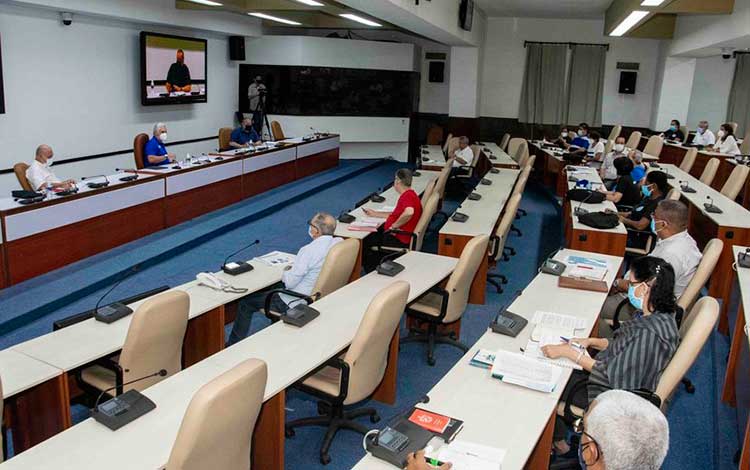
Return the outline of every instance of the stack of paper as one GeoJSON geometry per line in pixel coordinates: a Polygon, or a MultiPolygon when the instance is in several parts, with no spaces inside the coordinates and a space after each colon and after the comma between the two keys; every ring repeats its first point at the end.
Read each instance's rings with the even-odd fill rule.
{"type": "Polygon", "coordinates": [[[437,455],[439,461],[452,463],[452,470],[500,470],[506,453],[504,449],[496,448],[463,441],[455,441],[450,444],[440,448],[437,455]]]}
{"type": "Polygon", "coordinates": [[[349,224],[348,229],[354,231],[358,231],[375,232],[379,226],[383,223],[383,219],[371,217],[360,217],[354,223],[349,224]]]}
{"type": "Polygon", "coordinates": [[[498,350],[495,355],[495,360],[491,372],[492,376],[505,382],[525,387],[531,389],[547,393],[552,392],[556,387],[560,379],[563,369],[554,365],[516,353],[509,352],[504,350],[498,350]]]}
{"type": "MultiPolygon", "coordinates": [[[[560,336],[543,336],[538,342],[530,339],[527,344],[523,354],[527,357],[539,360],[562,367],[582,370],[582,367],[571,360],[563,357],[555,359],[547,358],[542,351],[542,347],[548,345],[555,345],[564,343],[560,336]]],[[[587,354],[585,349],[583,354],[587,354]]]]}
{"type": "Polygon", "coordinates": [[[536,311],[531,321],[536,325],[531,335],[532,340],[539,342],[541,338],[554,336],[561,337],[570,338],[575,336],[575,330],[586,328],[586,320],[569,315],[561,314],[550,312],[536,311]]]}
{"type": "Polygon", "coordinates": [[[285,267],[293,264],[295,260],[296,256],[295,255],[278,251],[274,251],[265,255],[255,258],[258,260],[269,266],[281,267],[285,267]]]}
{"type": "Polygon", "coordinates": [[[567,274],[572,277],[581,278],[600,281],[604,279],[608,271],[608,264],[606,260],[595,258],[573,255],[571,255],[566,258],[566,262],[571,268],[567,274]]]}

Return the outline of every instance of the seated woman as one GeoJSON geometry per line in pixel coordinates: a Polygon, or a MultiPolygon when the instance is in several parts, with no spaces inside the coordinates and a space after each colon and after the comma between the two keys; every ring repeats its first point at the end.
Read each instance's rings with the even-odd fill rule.
{"type": "Polygon", "coordinates": [[[717,140],[715,145],[711,149],[713,151],[728,155],[742,155],[736,139],[734,135],[733,128],[730,124],[726,123],[721,125],[720,129],[717,133],[717,140]]]}
{"type": "Polygon", "coordinates": [[[632,161],[626,157],[621,157],[614,160],[613,164],[617,173],[617,178],[614,186],[612,190],[608,191],[603,186],[600,190],[606,195],[606,199],[613,202],[618,206],[626,206],[631,207],[636,205],[640,200],[641,191],[638,186],[633,180],[631,174],[633,167],[632,161]]]}
{"type": "Polygon", "coordinates": [[[647,174],[641,185],[641,190],[643,197],[630,211],[618,213],[620,220],[628,230],[628,234],[626,243],[627,247],[636,248],[644,248],[651,234],[650,227],[651,217],[659,202],[664,199],[669,189],[667,177],[665,173],[660,171],[652,171],[647,174]]]}
{"type": "Polygon", "coordinates": [[[606,147],[604,142],[601,141],[601,135],[595,131],[590,132],[591,145],[591,149],[589,152],[589,159],[596,162],[601,162],[604,160],[604,156],[606,147]]]}
{"type": "MultiPolygon", "coordinates": [[[[632,320],[623,322],[611,340],[600,338],[577,338],[565,344],[543,346],[542,351],[549,358],[565,357],[580,365],[585,372],[574,372],[561,397],[562,401],[584,409],[600,394],[610,389],[654,391],[663,372],[676,350],[680,339],[675,317],[678,308],[674,294],[675,274],[671,265],[660,258],[652,257],[641,257],[633,261],[630,268],[628,299],[637,312],[632,320]],[[590,348],[598,352],[594,359],[585,352],[590,348]]],[[[563,454],[570,450],[565,438],[566,428],[564,420],[558,419],[555,431],[555,451],[563,454]]]]}

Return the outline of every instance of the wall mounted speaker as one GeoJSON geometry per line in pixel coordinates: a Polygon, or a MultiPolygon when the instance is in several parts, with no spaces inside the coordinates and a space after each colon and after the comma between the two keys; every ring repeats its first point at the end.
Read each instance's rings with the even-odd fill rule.
{"type": "Polygon", "coordinates": [[[429,71],[428,75],[430,83],[443,83],[444,81],[445,62],[439,61],[429,61],[429,71]]]}
{"type": "Polygon", "coordinates": [[[245,61],[245,40],[244,36],[229,36],[229,50],[230,60],[237,61],[245,61]]]}
{"type": "Polygon", "coordinates": [[[635,94],[636,88],[637,76],[637,72],[629,71],[621,71],[620,76],[619,87],[618,92],[622,94],[635,94]]]}

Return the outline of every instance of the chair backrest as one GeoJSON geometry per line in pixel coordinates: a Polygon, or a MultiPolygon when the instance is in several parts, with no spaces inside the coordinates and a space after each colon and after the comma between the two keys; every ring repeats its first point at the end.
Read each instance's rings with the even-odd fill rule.
{"type": "Polygon", "coordinates": [[[420,201],[423,208],[429,199],[435,191],[435,188],[439,177],[430,179],[420,197],[420,201]]]}
{"type": "Polygon", "coordinates": [[[256,422],[262,405],[267,379],[267,364],[259,359],[248,359],[202,386],[191,399],[182,421],[172,448],[166,468],[170,470],[202,470],[211,468],[233,470],[246,470],[250,468],[251,443],[256,422]]]}
{"type": "Polygon", "coordinates": [[[459,149],[459,145],[460,137],[451,137],[451,138],[447,140],[447,154],[449,157],[454,155],[454,152],[459,149]]]}
{"type": "Polygon", "coordinates": [[[275,120],[271,122],[271,130],[273,139],[276,141],[285,139],[285,135],[284,134],[281,126],[279,122],[275,120]]]}
{"type": "Polygon", "coordinates": [[[501,149],[505,151],[511,138],[511,136],[509,133],[505,133],[502,138],[499,145],[501,149]]]}
{"type": "Polygon", "coordinates": [[[683,134],[683,143],[687,143],[689,139],[689,131],[687,126],[685,125],[681,125],[679,129],[683,134]]]}
{"type": "MultiPolygon", "coordinates": [[[[0,416],[4,416],[4,395],[2,383],[0,379],[0,416]]],[[[4,449],[5,447],[3,442],[5,437],[3,431],[0,435],[0,449],[4,449]]],[[[0,463],[2,463],[4,459],[4,452],[0,452],[0,463]]]]}
{"type": "Polygon", "coordinates": [[[681,191],[680,190],[676,188],[671,188],[667,195],[667,199],[670,200],[680,200],[682,195],[681,191]]]}
{"type": "Polygon", "coordinates": [[[133,146],[134,160],[135,166],[138,170],[144,168],[145,147],[149,139],[148,135],[144,133],[141,133],[135,136],[133,146]]]}
{"type": "Polygon", "coordinates": [[[13,170],[18,181],[23,190],[32,191],[39,188],[32,188],[32,187],[26,176],[26,172],[30,166],[26,163],[20,162],[13,165],[13,170]]]}
{"type": "Polygon", "coordinates": [[[524,192],[526,184],[527,184],[531,168],[530,166],[526,166],[520,173],[518,178],[515,183],[511,196],[517,194],[521,194],[524,192]]]}
{"type": "Polygon", "coordinates": [[[649,138],[645,147],[644,148],[643,153],[655,157],[659,157],[662,150],[663,146],[664,139],[658,135],[654,135],[649,138]]]}
{"type": "Polygon", "coordinates": [[[528,144],[525,140],[516,148],[516,153],[511,155],[511,156],[518,164],[522,169],[525,166],[528,160],[529,156],[528,144]]]}
{"type": "Polygon", "coordinates": [[[511,157],[515,157],[519,147],[525,142],[526,142],[526,139],[522,138],[515,137],[510,139],[508,145],[507,152],[511,157]]]}
{"type": "Polygon", "coordinates": [[[444,323],[451,323],[457,320],[462,316],[467,304],[472,282],[483,259],[487,254],[489,239],[488,235],[480,235],[473,238],[465,245],[457,264],[453,272],[447,282],[445,289],[449,294],[448,304],[445,318],[443,320],[444,323]]]}
{"type": "Polygon", "coordinates": [[[693,166],[697,157],[698,149],[694,147],[687,150],[679,167],[682,170],[689,173],[693,166]]]}
{"type": "Polygon", "coordinates": [[[737,132],[738,127],[738,123],[736,122],[727,122],[727,124],[731,126],[733,129],[733,133],[736,134],[737,132]]]}
{"type": "Polygon", "coordinates": [[[711,158],[707,163],[699,179],[703,183],[710,186],[712,183],[717,172],[720,162],[718,158],[711,158]]]}
{"type": "Polygon", "coordinates": [[[473,156],[472,162],[470,164],[471,167],[476,167],[480,159],[479,157],[481,152],[481,149],[479,145],[471,145],[471,148],[473,156]]]}
{"type": "Polygon", "coordinates": [[[504,212],[495,232],[495,237],[498,241],[496,245],[492,247],[495,251],[494,256],[494,260],[499,260],[502,256],[507,237],[519,207],[523,195],[514,193],[507,202],[504,212]]]}
{"type": "Polygon", "coordinates": [[[351,277],[360,249],[360,242],[356,239],[352,238],[348,238],[333,245],[328,252],[312,292],[315,299],[317,300],[346,285],[351,277]]]}
{"type": "Polygon", "coordinates": [[[533,155],[529,156],[525,163],[521,168],[525,170],[527,167],[529,172],[533,170],[536,158],[536,155],[533,155]]]}
{"type": "Polygon", "coordinates": [[[393,336],[397,329],[406,306],[410,287],[407,281],[396,281],[383,289],[372,299],[361,321],[350,346],[345,355],[344,360],[350,368],[347,396],[344,402],[345,405],[359,402],[371,395],[380,383],[384,375],[388,360],[389,347],[393,336]]]}
{"type": "Polygon", "coordinates": [[[681,342],[674,355],[660,377],[655,392],[662,400],[662,410],[667,409],[667,402],[683,378],[694,362],[714,328],[719,315],[719,305],[715,298],[709,297],[704,297],[697,302],[688,316],[684,319],[680,330],[681,342]]]}
{"type": "Polygon", "coordinates": [[[750,153],[750,128],[746,134],[740,147],[740,153],[743,155],[749,155],[750,153]]]}
{"type": "Polygon", "coordinates": [[[448,151],[449,143],[450,143],[452,138],[453,138],[452,133],[448,133],[448,134],[445,141],[443,145],[443,151],[446,152],[448,151]]]}
{"type": "Polygon", "coordinates": [[[426,139],[426,143],[429,145],[439,145],[443,139],[443,135],[444,131],[442,127],[438,126],[432,126],[428,131],[426,139]]]}
{"type": "Polygon", "coordinates": [[[698,296],[702,288],[706,285],[716,266],[723,250],[723,243],[721,239],[714,238],[707,243],[703,251],[701,260],[693,276],[678,300],[678,305],[683,308],[685,312],[688,312],[698,296]]]}
{"type": "Polygon", "coordinates": [[[444,197],[447,181],[449,178],[454,159],[450,157],[446,162],[437,180],[434,191],[438,196],[441,201],[444,197]]]}
{"type": "Polygon", "coordinates": [[[188,320],[190,297],[183,291],[175,290],[162,293],[150,298],[140,305],[133,314],[119,360],[119,364],[123,369],[123,378],[124,382],[148,375],[165,368],[168,374],[164,377],[155,377],[137,382],[131,385],[123,387],[123,392],[132,389],[143,390],[169,376],[181,371],[182,346],[188,320]]]}
{"type": "Polygon", "coordinates": [[[736,199],[739,193],[742,189],[750,172],[750,167],[743,165],[737,165],[731,172],[729,177],[721,189],[722,194],[732,200],[736,199]]]}
{"type": "Polygon", "coordinates": [[[637,148],[640,142],[640,141],[642,134],[640,131],[633,131],[626,142],[626,147],[632,150],[637,148]]]}
{"type": "Polygon", "coordinates": [[[622,126],[620,125],[614,125],[612,129],[608,138],[608,141],[614,142],[620,135],[620,134],[622,130],[622,126]]]}
{"type": "Polygon", "coordinates": [[[230,144],[231,138],[232,128],[226,127],[221,127],[218,132],[218,147],[221,152],[230,148],[230,144]]]}
{"type": "Polygon", "coordinates": [[[414,229],[414,232],[417,236],[412,249],[416,251],[421,251],[425,234],[433,217],[437,211],[439,201],[439,197],[434,192],[423,206],[423,211],[414,229]]]}

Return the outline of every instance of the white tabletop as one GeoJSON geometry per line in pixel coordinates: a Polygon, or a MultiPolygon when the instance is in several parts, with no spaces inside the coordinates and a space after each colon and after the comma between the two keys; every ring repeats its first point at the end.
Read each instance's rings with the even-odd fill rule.
{"type": "Polygon", "coordinates": [[[264,399],[269,399],[288,387],[346,348],[353,338],[368,304],[376,293],[397,280],[407,280],[410,284],[409,302],[413,300],[451,273],[457,263],[457,259],[415,252],[411,252],[398,259],[407,268],[394,278],[371,273],[312,304],[322,314],[303,328],[296,328],[279,322],[147,389],[144,394],[156,403],[156,409],[116,432],[112,432],[93,420],[89,419],[12,458],[0,466],[8,469],[51,468],[66,470],[102,469],[117,470],[145,469],[154,470],[166,462],[189,401],[200,387],[248,358],[259,358],[268,364],[268,377],[264,399]]]}
{"type": "MultiPolygon", "coordinates": [[[[491,377],[489,371],[469,365],[470,360],[478,349],[517,351],[526,345],[534,325],[530,323],[516,338],[496,334],[488,330],[469,351],[428,394],[430,401],[421,407],[437,413],[448,415],[464,421],[464,428],[458,436],[459,440],[505,449],[507,453],[502,464],[502,470],[522,469],[533,451],[555,408],[570,374],[570,370],[566,370],[554,392],[544,393],[505,383],[491,377]]],[[[522,295],[510,306],[509,310],[530,320],[536,310],[556,312],[586,319],[585,330],[576,330],[579,335],[588,336],[608,294],[561,288],[557,286],[557,277],[540,273],[524,290],[522,295]]],[[[568,255],[573,253],[607,260],[610,267],[605,281],[611,286],[623,258],[563,249],[555,258],[562,260],[568,255]]],[[[391,470],[396,467],[368,455],[355,466],[354,470],[391,470]]],[[[443,441],[433,438],[432,446],[437,449],[443,441]]]]}
{"type": "Polygon", "coordinates": [[[438,145],[422,145],[420,148],[420,158],[423,158],[421,163],[423,166],[436,167],[444,167],[446,163],[446,159],[443,150],[442,146],[438,145]],[[425,157],[428,160],[424,160],[425,157]]]}
{"type": "Polygon", "coordinates": [[[485,142],[479,142],[479,146],[493,165],[513,165],[518,166],[518,162],[515,161],[507,152],[500,148],[500,146],[495,143],[485,142]],[[490,155],[495,156],[497,159],[490,159],[490,155]]]}
{"type": "Polygon", "coordinates": [[[63,371],[50,365],[13,350],[4,350],[0,352],[0,378],[2,379],[3,397],[8,398],[20,392],[24,391],[62,374],[63,371]]]}
{"type": "MultiPolygon", "coordinates": [[[[578,230],[596,231],[601,232],[621,234],[626,234],[627,230],[623,224],[619,222],[618,226],[611,229],[597,229],[580,223],[577,216],[575,216],[575,209],[579,207],[590,212],[598,212],[607,209],[617,211],[616,205],[611,201],[604,200],[603,202],[594,204],[590,203],[582,203],[578,201],[570,201],[570,215],[573,221],[573,229],[578,230]]],[[[567,166],[569,174],[575,167],[575,174],[579,179],[586,179],[592,183],[591,189],[596,190],[604,186],[597,170],[589,167],[571,166],[567,166]]],[[[576,187],[576,182],[568,181],[568,189],[572,189],[576,187]]]]}

